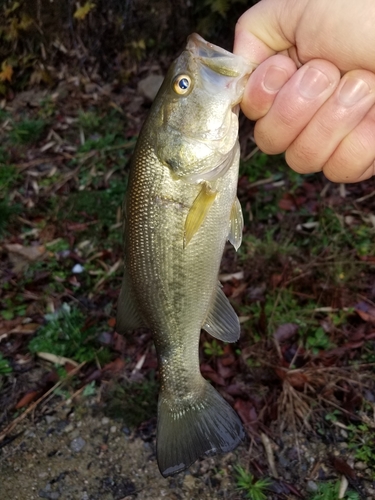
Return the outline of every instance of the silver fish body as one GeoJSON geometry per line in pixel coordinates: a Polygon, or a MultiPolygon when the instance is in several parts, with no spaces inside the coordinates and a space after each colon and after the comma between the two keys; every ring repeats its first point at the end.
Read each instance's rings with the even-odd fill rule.
{"type": "Polygon", "coordinates": [[[244,437],[244,430],[236,412],[200,374],[198,348],[201,327],[220,340],[231,342],[238,340],[240,329],[238,319],[218,283],[219,266],[227,238],[238,248],[241,240],[242,216],[236,193],[239,158],[238,129],[238,104],[241,99],[246,80],[252,69],[243,59],[208,43],[195,34],[189,37],[186,49],[172,65],[155,100],[139,137],[133,156],[124,210],[125,222],[125,266],[123,283],[118,304],[117,331],[124,332],[144,325],[152,330],[158,358],[161,384],[158,404],[157,457],[160,470],[164,477],[184,470],[202,455],[233,450],[244,437]]]}

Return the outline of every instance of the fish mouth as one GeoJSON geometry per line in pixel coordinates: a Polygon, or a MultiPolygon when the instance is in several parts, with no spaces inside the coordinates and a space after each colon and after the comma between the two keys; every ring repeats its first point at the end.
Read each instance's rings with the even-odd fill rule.
{"type": "Polygon", "coordinates": [[[235,79],[239,83],[243,84],[242,80],[248,77],[255,67],[256,65],[248,62],[241,56],[236,55],[212,43],[208,42],[196,33],[194,33],[188,37],[186,49],[198,60],[205,66],[220,75],[229,77],[235,79]]]}

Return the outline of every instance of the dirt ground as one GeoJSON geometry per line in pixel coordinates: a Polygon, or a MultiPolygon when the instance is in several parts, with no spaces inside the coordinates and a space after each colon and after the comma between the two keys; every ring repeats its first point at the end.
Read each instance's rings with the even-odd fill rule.
{"type": "MultiPolygon", "coordinates": [[[[165,479],[159,474],[155,454],[155,421],[151,422],[148,431],[135,435],[122,423],[106,417],[103,408],[98,408],[95,398],[87,398],[81,405],[72,405],[69,401],[52,409],[50,404],[29,420],[25,419],[12,435],[18,437],[0,450],[1,500],[36,500],[42,498],[52,500],[109,500],[154,499],[164,498],[173,500],[218,499],[240,499],[246,496],[236,488],[234,464],[245,463],[251,459],[253,463],[264,461],[268,451],[252,442],[244,443],[235,452],[222,456],[206,458],[197,462],[187,471],[174,477],[165,479]]],[[[347,452],[346,433],[342,430],[325,443],[311,436],[311,441],[304,435],[294,435],[287,431],[278,442],[270,442],[275,462],[274,477],[268,499],[288,499],[311,498],[300,493],[306,490],[310,496],[316,491],[320,480],[337,479],[337,473],[327,461],[326,457],[330,455],[338,457],[347,452]]],[[[361,498],[369,500],[375,498],[375,483],[367,481],[354,485],[361,493],[361,498]]],[[[362,462],[351,462],[359,478],[362,473],[368,474],[362,462]]]]}

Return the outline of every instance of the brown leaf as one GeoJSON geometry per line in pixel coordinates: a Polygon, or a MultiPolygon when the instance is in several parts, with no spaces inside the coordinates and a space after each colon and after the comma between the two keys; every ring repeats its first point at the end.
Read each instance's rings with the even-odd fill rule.
{"type": "Polygon", "coordinates": [[[234,368],[234,364],[232,363],[228,366],[223,365],[222,359],[218,359],[217,364],[217,368],[219,375],[225,379],[230,378],[236,375],[237,370],[234,368]]]}
{"type": "Polygon", "coordinates": [[[234,405],[235,410],[236,410],[240,417],[242,421],[246,424],[250,423],[254,423],[257,419],[257,413],[255,408],[251,402],[241,399],[237,399],[234,405]]]}
{"type": "Polygon", "coordinates": [[[302,390],[309,379],[308,378],[303,372],[291,370],[287,374],[287,379],[291,386],[297,389],[298,389],[302,390]]]}
{"type": "Polygon", "coordinates": [[[358,315],[366,322],[375,323],[375,308],[370,306],[367,302],[361,301],[355,305],[355,310],[358,315]]]}
{"type": "Polygon", "coordinates": [[[292,211],[296,210],[296,204],[293,196],[289,193],[285,193],[281,199],[279,201],[278,205],[280,209],[288,211],[292,211]]]}
{"type": "Polygon", "coordinates": [[[333,455],[330,455],[330,459],[332,463],[333,466],[338,473],[342,474],[351,479],[354,480],[356,479],[356,475],[354,470],[353,469],[348,463],[341,459],[333,455]]]}
{"type": "Polygon", "coordinates": [[[46,250],[44,245],[36,246],[25,246],[15,243],[17,244],[8,244],[4,245],[10,254],[15,254],[23,257],[30,261],[35,261],[42,257],[46,250]]]}
{"type": "Polygon", "coordinates": [[[232,351],[232,347],[228,344],[224,346],[224,353],[220,358],[220,363],[224,366],[228,366],[232,365],[235,361],[235,356],[232,351]]]}
{"type": "Polygon", "coordinates": [[[26,406],[30,403],[36,400],[41,395],[41,391],[34,390],[26,393],[18,402],[15,407],[15,409],[20,409],[26,406]]]}
{"type": "Polygon", "coordinates": [[[226,383],[223,377],[222,377],[216,372],[213,369],[210,365],[204,363],[201,365],[201,369],[202,375],[206,378],[207,378],[216,384],[225,387],[226,383]]]}
{"type": "Polygon", "coordinates": [[[13,74],[13,68],[4,61],[2,64],[1,68],[2,70],[0,73],[0,81],[6,81],[11,82],[13,74]]]}
{"type": "Polygon", "coordinates": [[[368,311],[364,311],[359,309],[355,309],[356,312],[361,318],[362,319],[367,322],[374,323],[375,325],[375,308],[369,308],[368,311]]]}
{"type": "Polygon", "coordinates": [[[124,352],[126,343],[124,337],[116,332],[114,332],[113,339],[113,349],[118,352],[124,352]]]}
{"type": "Polygon", "coordinates": [[[114,328],[116,324],[116,318],[112,317],[108,319],[107,323],[109,327],[114,328]]]}
{"type": "Polygon", "coordinates": [[[103,372],[121,373],[125,367],[125,363],[123,359],[119,357],[114,360],[103,367],[103,372]]]}

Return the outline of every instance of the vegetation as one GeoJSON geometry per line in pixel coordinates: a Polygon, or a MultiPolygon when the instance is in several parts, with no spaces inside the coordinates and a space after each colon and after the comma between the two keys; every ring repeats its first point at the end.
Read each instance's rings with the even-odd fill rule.
{"type": "Polygon", "coordinates": [[[254,500],[267,500],[268,496],[267,492],[269,487],[271,484],[270,480],[266,478],[256,480],[252,474],[241,467],[235,467],[236,473],[236,481],[238,490],[243,491],[247,499],[254,500]]]}

